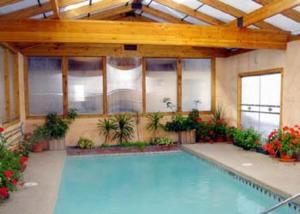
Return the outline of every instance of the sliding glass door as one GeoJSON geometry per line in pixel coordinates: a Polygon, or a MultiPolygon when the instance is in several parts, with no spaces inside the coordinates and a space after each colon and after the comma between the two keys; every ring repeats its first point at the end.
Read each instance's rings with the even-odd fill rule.
{"type": "Polygon", "coordinates": [[[281,102],[281,73],[274,73],[272,74],[264,74],[252,76],[245,76],[241,77],[241,126],[244,128],[249,128],[251,127],[260,132],[264,137],[273,130],[279,128],[280,124],[281,102]]]}

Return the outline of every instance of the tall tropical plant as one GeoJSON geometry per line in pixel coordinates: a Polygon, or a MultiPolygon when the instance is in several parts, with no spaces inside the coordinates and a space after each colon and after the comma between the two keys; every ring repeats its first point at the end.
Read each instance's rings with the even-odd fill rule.
{"type": "Polygon", "coordinates": [[[116,130],[115,128],[113,139],[118,141],[121,144],[127,142],[134,137],[134,122],[130,116],[125,114],[119,114],[121,115],[116,115],[113,119],[113,120],[116,125],[116,130]]]}
{"type": "Polygon", "coordinates": [[[108,118],[102,119],[104,120],[99,119],[98,124],[97,123],[99,130],[99,134],[105,136],[105,140],[104,143],[105,145],[108,144],[113,135],[113,134],[117,127],[115,122],[112,119],[108,118]]]}
{"type": "Polygon", "coordinates": [[[146,127],[148,130],[153,132],[154,138],[158,137],[157,136],[157,132],[158,130],[163,128],[164,127],[162,123],[161,124],[161,120],[164,116],[163,114],[159,112],[154,112],[156,113],[151,113],[146,116],[149,122],[148,123],[146,127]]]}

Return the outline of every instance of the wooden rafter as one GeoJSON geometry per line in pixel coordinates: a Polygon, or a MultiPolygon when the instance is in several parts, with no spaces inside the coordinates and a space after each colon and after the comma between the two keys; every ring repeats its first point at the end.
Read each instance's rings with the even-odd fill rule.
{"type": "MultiPolygon", "coordinates": [[[[299,22],[300,22],[300,13],[297,11],[293,9],[290,9],[280,12],[287,17],[294,20],[294,21],[299,22]]],[[[258,3],[264,6],[270,3],[272,3],[273,0],[252,0],[255,1],[257,3],[258,3]]]]}
{"type": "Polygon", "coordinates": [[[17,3],[23,0],[1,0],[0,3],[0,7],[6,6],[12,4],[17,3]]]}
{"type": "MultiPolygon", "coordinates": [[[[280,13],[283,11],[287,10],[296,6],[300,5],[300,0],[273,0],[272,2],[244,16],[243,17],[243,27],[246,27],[250,25],[254,24],[272,16],[280,13]]],[[[237,26],[237,20],[231,22],[227,25],[232,26],[237,26]]]]}
{"type": "Polygon", "coordinates": [[[172,0],[155,0],[155,2],[156,2],[163,5],[175,10],[176,10],[187,15],[198,19],[212,25],[220,25],[224,24],[224,22],[208,15],[192,9],[182,4],[176,2],[172,0]]]}
{"type": "MultiPolygon", "coordinates": [[[[30,17],[44,13],[45,13],[52,10],[52,4],[51,2],[47,2],[42,4],[40,5],[42,6],[36,5],[19,10],[11,12],[7,14],[0,16],[0,20],[9,19],[23,19],[30,18],[30,17]]],[[[79,3],[85,1],[83,0],[59,0],[58,3],[59,7],[65,7],[69,5],[79,3]]]]}
{"type": "Polygon", "coordinates": [[[131,5],[127,4],[129,5],[125,5],[118,7],[110,9],[96,13],[92,14],[88,17],[84,17],[84,19],[102,20],[105,19],[116,16],[117,15],[128,12],[132,11],[132,9],[131,5]]]}
{"type": "Polygon", "coordinates": [[[157,22],[157,21],[147,17],[139,15],[133,16],[123,16],[125,15],[121,16],[117,18],[113,19],[114,20],[122,21],[137,22],[157,22]]]}
{"type": "Polygon", "coordinates": [[[60,11],[58,3],[58,0],[51,0],[52,7],[53,13],[54,18],[58,18],[59,20],[60,16],[60,11]]]}
{"type": "Polygon", "coordinates": [[[61,13],[61,18],[66,19],[70,19],[78,17],[92,13],[99,10],[103,10],[111,8],[111,7],[125,4],[129,1],[127,0],[102,0],[102,1],[95,3],[94,3],[91,5],[87,5],[71,10],[61,13]]]}
{"type": "MultiPolygon", "coordinates": [[[[243,11],[229,5],[221,1],[217,0],[201,0],[201,2],[205,4],[221,11],[235,17],[236,18],[242,17],[246,15],[248,14],[244,12],[243,11]]],[[[281,29],[266,22],[262,21],[260,22],[258,22],[254,25],[262,29],[273,30],[277,31],[281,31],[281,29]]]]}
{"type": "Polygon", "coordinates": [[[141,44],[191,46],[214,47],[255,49],[262,48],[285,49],[289,34],[277,32],[276,33],[260,30],[230,28],[223,26],[204,26],[158,23],[139,23],[87,20],[0,20],[0,42],[20,42],[53,43],[87,43],[122,44],[141,44]]]}
{"type": "Polygon", "coordinates": [[[170,23],[175,23],[186,24],[189,22],[183,21],[180,19],[168,14],[161,11],[157,10],[156,9],[145,6],[143,6],[142,9],[142,11],[149,14],[162,19],[170,23]]]}

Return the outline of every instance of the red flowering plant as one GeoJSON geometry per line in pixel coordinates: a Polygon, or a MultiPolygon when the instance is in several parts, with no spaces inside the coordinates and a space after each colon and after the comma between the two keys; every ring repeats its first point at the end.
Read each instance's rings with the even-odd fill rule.
{"type": "Polygon", "coordinates": [[[300,127],[297,125],[293,126],[295,127],[290,127],[286,126],[281,129],[272,131],[269,135],[268,138],[267,143],[263,146],[264,150],[268,152],[270,155],[275,156],[280,156],[278,155],[284,156],[286,155],[290,157],[293,157],[300,147],[300,127]]]}
{"type": "Polygon", "coordinates": [[[21,161],[20,156],[17,154],[13,152],[8,149],[6,143],[7,143],[3,135],[4,128],[0,128],[0,201],[9,197],[9,192],[14,191],[18,188],[16,186],[18,183],[22,178],[22,173],[20,172],[21,166],[21,161]]]}

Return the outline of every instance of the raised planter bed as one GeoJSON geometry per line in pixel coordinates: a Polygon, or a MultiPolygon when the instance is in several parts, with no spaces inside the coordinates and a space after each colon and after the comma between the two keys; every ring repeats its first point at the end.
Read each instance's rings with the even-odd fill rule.
{"type": "Polygon", "coordinates": [[[176,151],[180,149],[180,145],[178,144],[174,144],[172,145],[149,145],[142,149],[134,146],[127,147],[123,147],[118,145],[107,147],[88,149],[80,149],[80,148],[76,146],[72,147],[67,147],[67,155],[82,155],[101,154],[109,154],[128,153],[155,152],[172,151],[176,151]]]}

